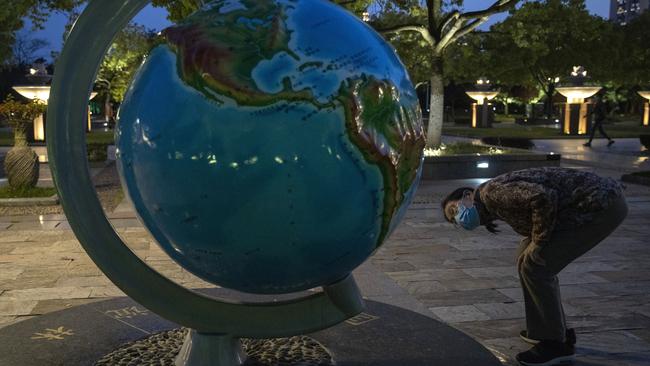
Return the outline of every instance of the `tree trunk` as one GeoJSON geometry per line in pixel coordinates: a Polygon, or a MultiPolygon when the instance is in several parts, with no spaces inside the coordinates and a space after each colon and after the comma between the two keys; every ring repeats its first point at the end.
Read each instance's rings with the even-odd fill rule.
{"type": "Polygon", "coordinates": [[[553,83],[549,83],[546,88],[543,88],[545,95],[546,93],[546,98],[544,106],[546,118],[550,120],[551,118],[552,120],[553,112],[553,96],[554,90],[555,88],[553,83]]]}
{"type": "Polygon", "coordinates": [[[27,134],[28,128],[33,127],[33,121],[30,120],[20,121],[13,123],[14,141],[14,147],[24,147],[28,146],[27,139],[27,134]]]}
{"type": "Polygon", "coordinates": [[[506,99],[504,103],[504,112],[506,116],[509,116],[509,106],[508,99],[506,99]]]}
{"type": "Polygon", "coordinates": [[[110,91],[107,91],[107,94],[104,101],[104,113],[106,122],[110,122],[112,119],[113,114],[112,109],[110,91]]]}
{"type": "Polygon", "coordinates": [[[444,92],[443,67],[442,58],[438,56],[434,56],[432,63],[432,75],[430,81],[430,96],[429,117],[427,133],[427,139],[426,146],[432,148],[440,147],[444,112],[444,92]]]}

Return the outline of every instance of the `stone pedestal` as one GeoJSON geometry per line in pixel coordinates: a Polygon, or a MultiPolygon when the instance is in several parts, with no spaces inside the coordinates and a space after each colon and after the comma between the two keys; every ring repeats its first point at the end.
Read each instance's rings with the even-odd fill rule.
{"type": "Polygon", "coordinates": [[[41,143],[45,142],[46,114],[41,114],[34,119],[32,128],[28,129],[27,138],[28,142],[33,143],[41,143]]]}
{"type": "MultiPolygon", "coordinates": [[[[368,300],[365,312],[336,326],[310,334],[306,337],[295,337],[291,339],[259,340],[242,340],[249,359],[246,363],[242,354],[226,354],[229,358],[209,365],[236,364],[241,361],[247,366],[286,364],[301,365],[372,366],[384,365],[397,366],[447,365],[462,366],[501,366],[499,360],[477,342],[461,332],[434,319],[400,308],[368,300]],[[265,361],[278,357],[284,363],[265,361]]],[[[115,299],[83,305],[37,317],[0,329],[0,365],[43,366],[68,365],[110,365],[135,364],[142,366],[173,364],[178,354],[192,356],[183,349],[184,339],[193,337],[175,324],[163,319],[128,298],[115,299]]],[[[204,292],[208,296],[221,296],[232,294],[222,289],[211,289],[204,292]]],[[[207,354],[214,353],[215,349],[196,347],[207,354]]],[[[222,342],[233,342],[238,340],[223,338],[222,342]]],[[[228,344],[226,350],[239,349],[228,344]]],[[[225,355],[220,352],[215,358],[225,355]]]]}
{"type": "Polygon", "coordinates": [[[491,110],[491,104],[484,102],[483,104],[473,103],[472,106],[472,117],[471,124],[473,128],[491,128],[493,121],[493,114],[491,110]]]}
{"type": "Polygon", "coordinates": [[[589,103],[567,103],[563,106],[561,119],[563,124],[563,133],[570,135],[581,135],[586,134],[590,131],[591,125],[591,119],[589,116],[593,108],[593,104],[589,103]]]}

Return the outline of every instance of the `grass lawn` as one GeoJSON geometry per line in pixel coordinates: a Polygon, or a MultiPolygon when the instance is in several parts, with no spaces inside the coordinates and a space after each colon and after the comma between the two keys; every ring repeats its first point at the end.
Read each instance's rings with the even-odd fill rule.
{"type": "Polygon", "coordinates": [[[642,171],[640,172],[635,172],[631,174],[633,175],[643,177],[650,178],[650,171],[642,171]]]}
{"type": "Polygon", "coordinates": [[[510,150],[481,145],[477,145],[467,142],[455,142],[457,143],[444,144],[438,149],[427,149],[424,153],[428,156],[447,156],[452,155],[475,154],[494,155],[511,153],[510,150]]]}
{"type": "Polygon", "coordinates": [[[52,187],[47,187],[45,188],[41,187],[37,187],[26,189],[14,189],[9,186],[0,187],[0,198],[19,198],[42,197],[49,197],[57,193],[56,189],[52,187]]]}
{"type": "MultiPolygon", "coordinates": [[[[546,127],[532,126],[523,126],[512,124],[504,124],[490,128],[473,128],[457,126],[443,126],[443,134],[447,135],[456,136],[477,138],[488,137],[502,137],[519,138],[542,139],[567,138],[570,139],[584,139],[586,135],[574,136],[570,136],[564,135],[560,129],[546,127]]],[[[650,134],[650,128],[641,127],[636,124],[626,123],[613,124],[605,125],[606,132],[613,138],[637,138],[642,134],[650,134]]],[[[597,132],[596,137],[601,136],[597,132]]]]}
{"type": "MultiPolygon", "coordinates": [[[[87,143],[110,144],[114,143],[114,131],[97,131],[86,134],[87,143]]],[[[0,146],[13,146],[13,133],[6,131],[0,131],[0,146]]]]}

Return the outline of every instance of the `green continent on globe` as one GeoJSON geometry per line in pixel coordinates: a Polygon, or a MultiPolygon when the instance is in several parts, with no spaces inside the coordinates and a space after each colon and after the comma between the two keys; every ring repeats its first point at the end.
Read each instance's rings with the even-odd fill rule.
{"type": "Polygon", "coordinates": [[[379,165],[384,179],[384,205],[381,230],[378,240],[379,246],[391,229],[390,224],[395,214],[404,201],[407,192],[415,181],[422,158],[425,140],[421,125],[421,114],[401,104],[398,89],[386,81],[381,81],[371,78],[350,80],[340,91],[339,100],[345,108],[346,127],[352,142],[357,145],[368,163],[379,165]]]}
{"type": "Polygon", "coordinates": [[[253,70],[262,60],[271,59],[276,53],[285,52],[295,58],[300,59],[288,46],[291,35],[286,23],[287,17],[285,9],[272,0],[245,0],[241,2],[247,9],[221,14],[221,7],[213,7],[194,14],[177,26],[166,29],[163,33],[169,44],[179,56],[179,70],[183,80],[212,99],[220,102],[219,96],[223,95],[233,99],[240,105],[255,106],[266,106],[282,100],[289,101],[314,101],[311,94],[308,90],[296,91],[292,90],[289,81],[285,80],[284,90],[279,93],[271,95],[259,89],[251,76],[253,70]],[[222,19],[222,26],[215,24],[215,19],[222,19]]]}
{"type": "MultiPolygon", "coordinates": [[[[292,32],[287,24],[287,9],[274,0],[243,0],[239,2],[246,8],[222,14],[219,6],[209,7],[192,15],[182,23],[163,31],[169,45],[178,56],[180,78],[216,103],[223,103],[219,96],[225,96],[234,100],[240,105],[262,107],[281,102],[307,102],[320,109],[331,109],[342,106],[345,112],[345,125],[350,139],[362,153],[367,162],[378,166],[382,172],[384,184],[384,204],[381,230],[377,240],[377,247],[381,244],[391,229],[392,219],[404,201],[407,192],[416,180],[418,169],[422,161],[425,138],[419,109],[406,105],[397,88],[390,80],[379,80],[373,76],[362,75],[342,82],[337,96],[328,102],[319,102],[309,89],[294,90],[289,79],[284,78],[282,90],[276,93],[268,93],[260,89],[252,76],[253,71],[262,61],[271,59],[278,53],[285,52],[300,63],[300,58],[289,46],[292,32]],[[215,24],[215,19],[221,20],[215,24]]],[[[299,72],[314,68],[329,71],[338,67],[333,64],[327,65],[318,61],[306,61],[299,66],[299,72]]]]}

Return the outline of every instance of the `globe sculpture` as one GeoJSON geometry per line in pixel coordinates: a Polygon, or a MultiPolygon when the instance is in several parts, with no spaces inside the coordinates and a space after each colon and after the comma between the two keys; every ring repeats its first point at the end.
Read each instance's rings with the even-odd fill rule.
{"type": "Polygon", "coordinates": [[[393,49],[365,23],[329,1],[295,0],[213,1],[180,23],[161,32],[165,42],[153,49],[137,74],[121,106],[117,131],[118,162],[122,181],[143,223],[170,257],[197,276],[224,287],[251,293],[288,293],[339,282],[378,249],[403,216],[419,180],[423,158],[424,136],[418,100],[410,79],[393,49]]]}
{"type": "Polygon", "coordinates": [[[183,287],[148,266],[130,250],[110,224],[93,187],[86,158],[84,126],[88,99],[96,71],[115,36],[150,0],[89,1],[72,28],[57,63],[48,108],[47,136],[50,166],[68,222],[90,258],[128,296],[164,318],[190,329],[174,364],[178,366],[240,365],[246,360],[239,338],[276,338],[312,333],[335,325],[362,312],[365,304],[350,272],[378,248],[403,216],[420,176],[424,138],[416,96],[408,77],[393,50],[362,22],[325,0],[214,1],[181,23],[163,32],[165,41],[153,50],[134,80],[120,114],[117,142],[121,178],[143,222],[172,258],[197,275],[222,286],[255,293],[284,293],[318,286],[322,288],[299,296],[274,297],[244,296],[248,301],[222,299],[183,287]]]}

